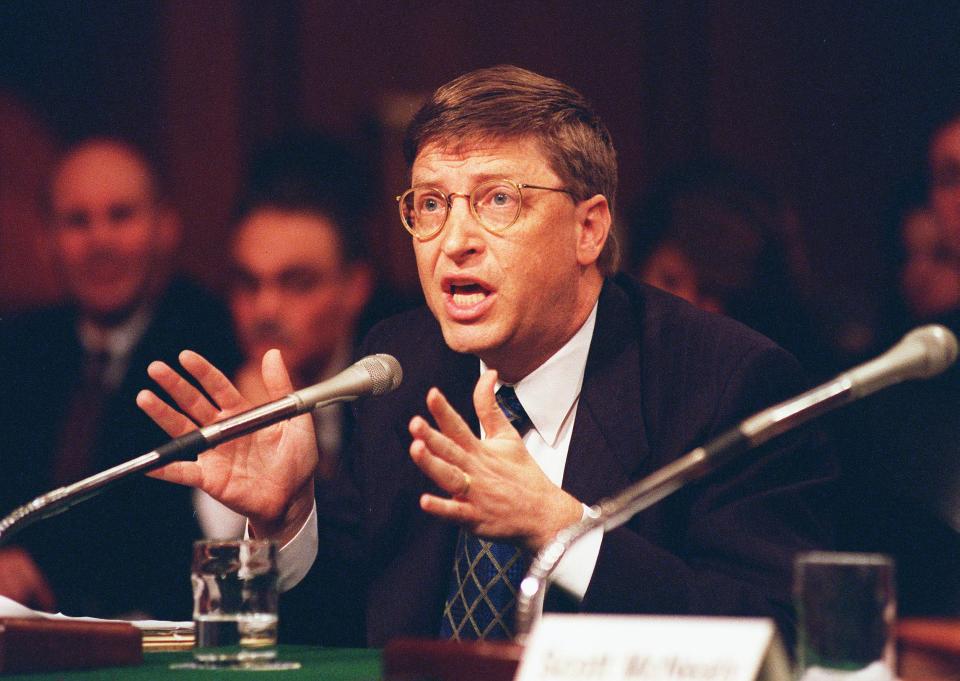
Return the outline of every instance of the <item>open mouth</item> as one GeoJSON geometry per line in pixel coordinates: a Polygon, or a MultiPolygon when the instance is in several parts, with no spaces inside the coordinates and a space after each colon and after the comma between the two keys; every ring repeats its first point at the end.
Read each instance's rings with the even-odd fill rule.
{"type": "Polygon", "coordinates": [[[489,295],[489,291],[479,284],[473,283],[468,284],[450,285],[450,294],[454,304],[460,307],[471,307],[480,303],[489,295]]]}
{"type": "Polygon", "coordinates": [[[484,317],[496,298],[496,292],[489,286],[483,282],[473,279],[448,277],[442,281],[442,288],[445,299],[445,306],[447,314],[450,318],[464,323],[476,321],[484,317]]]}

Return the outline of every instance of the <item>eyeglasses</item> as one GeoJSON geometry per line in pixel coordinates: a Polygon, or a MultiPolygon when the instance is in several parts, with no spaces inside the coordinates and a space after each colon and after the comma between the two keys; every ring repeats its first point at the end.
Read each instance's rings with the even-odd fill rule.
{"type": "Polygon", "coordinates": [[[459,196],[467,199],[472,214],[485,229],[494,234],[502,232],[514,224],[520,216],[523,202],[523,189],[533,189],[566,193],[573,197],[573,193],[567,189],[516,183],[506,179],[496,179],[482,182],[468,194],[454,192],[447,194],[436,188],[427,186],[414,186],[396,198],[402,222],[407,231],[416,238],[422,241],[430,239],[441,231],[452,208],[452,200],[459,196]]]}

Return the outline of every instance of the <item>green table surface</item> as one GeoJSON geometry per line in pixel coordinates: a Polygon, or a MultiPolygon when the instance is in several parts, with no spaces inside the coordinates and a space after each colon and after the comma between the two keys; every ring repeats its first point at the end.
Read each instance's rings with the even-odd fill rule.
{"type": "Polygon", "coordinates": [[[264,678],[273,681],[300,681],[304,679],[319,681],[378,681],[381,677],[381,651],[374,649],[347,649],[281,645],[278,650],[278,660],[300,662],[301,669],[268,671],[169,669],[172,664],[192,661],[191,651],[166,653],[162,652],[145,653],[143,664],[136,666],[107,668],[38,674],[1,676],[5,679],[66,679],[79,681],[86,679],[119,679],[123,681],[136,681],[150,679],[171,679],[219,681],[238,679],[245,681],[257,681],[264,678]]]}

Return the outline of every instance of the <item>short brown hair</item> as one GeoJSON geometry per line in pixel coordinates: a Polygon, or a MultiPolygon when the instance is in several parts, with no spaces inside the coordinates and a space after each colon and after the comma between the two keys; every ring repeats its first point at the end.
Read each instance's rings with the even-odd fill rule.
{"type": "MultiPolygon", "coordinates": [[[[466,140],[509,139],[533,136],[538,141],[552,168],[579,202],[600,193],[607,198],[612,214],[617,184],[617,167],[616,152],[609,132],[592,107],[576,90],[558,81],[515,66],[500,65],[467,73],[438,88],[416,114],[408,127],[404,141],[404,156],[410,168],[420,150],[429,143],[466,140]]],[[[598,261],[598,266],[605,275],[614,272],[619,264],[619,249],[613,227],[598,261]]]]}

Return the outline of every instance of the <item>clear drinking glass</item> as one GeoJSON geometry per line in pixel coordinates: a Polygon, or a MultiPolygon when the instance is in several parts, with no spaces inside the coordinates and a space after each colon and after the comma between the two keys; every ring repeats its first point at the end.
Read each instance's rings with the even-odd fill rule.
{"type": "Polygon", "coordinates": [[[795,564],[794,594],[798,617],[797,678],[806,681],[828,681],[842,678],[848,681],[890,681],[896,677],[894,629],[896,610],[893,560],[885,555],[857,553],[812,552],[799,555],[795,564]]]}
{"type": "Polygon", "coordinates": [[[272,661],[276,657],[278,588],[277,545],[272,540],[202,540],[194,543],[191,579],[193,588],[195,637],[194,661],[209,666],[231,666],[257,664],[272,661]]]}

